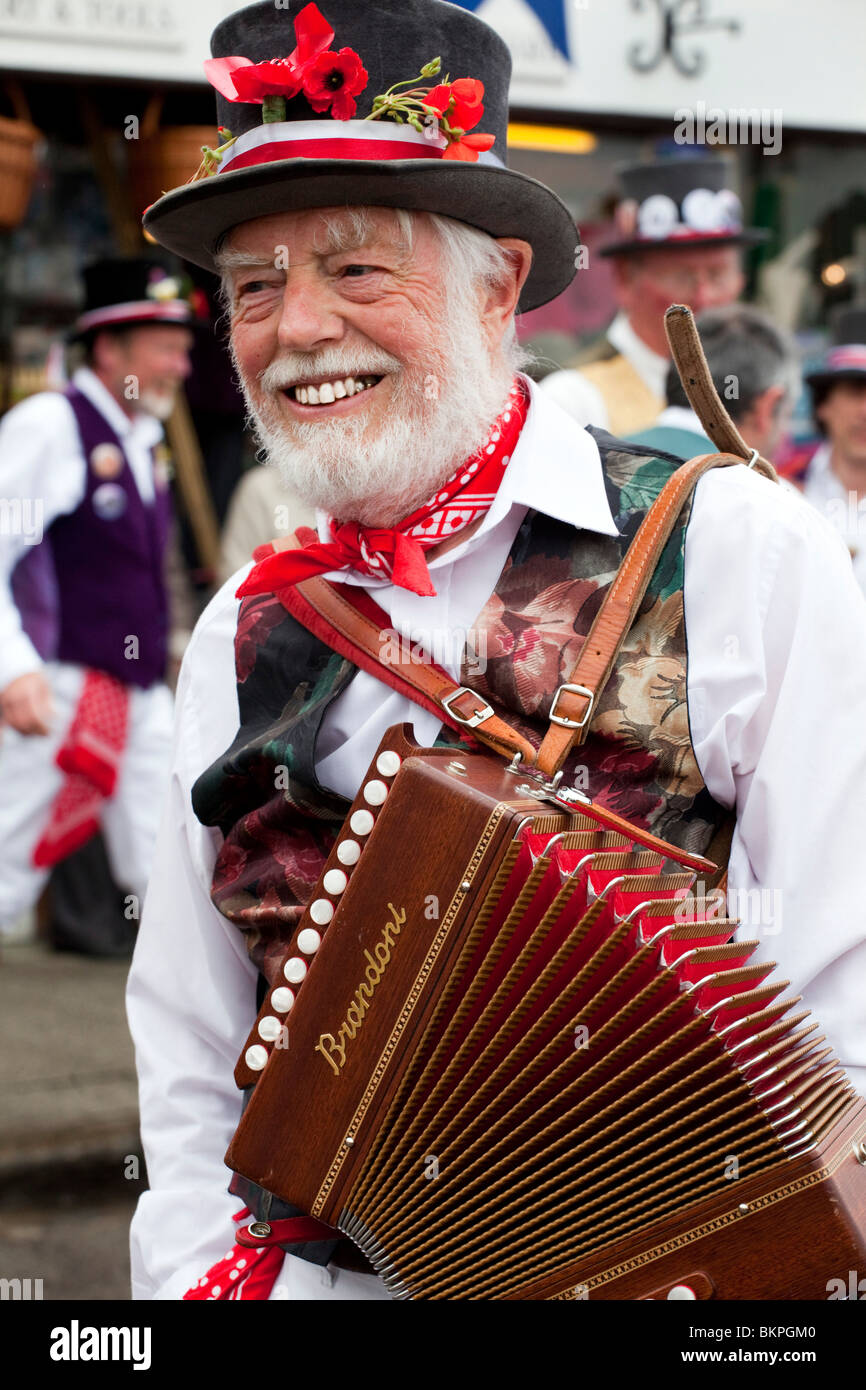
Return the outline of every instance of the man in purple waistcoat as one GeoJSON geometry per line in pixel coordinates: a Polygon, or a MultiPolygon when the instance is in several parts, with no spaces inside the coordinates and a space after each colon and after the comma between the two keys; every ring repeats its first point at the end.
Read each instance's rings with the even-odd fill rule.
{"type": "MultiPolygon", "coordinates": [[[[32,906],[50,867],[81,846],[101,825],[115,879],[140,900],[146,884],[168,757],[172,700],[165,682],[168,619],[163,560],[172,512],[161,422],[172,410],[176,389],[189,370],[191,312],[178,283],[159,263],[143,259],[101,261],[85,269],[86,304],[72,334],[84,359],[65,391],[38,394],[15,407],[0,424],[0,494],[4,506],[0,545],[0,835],[5,860],[0,893],[0,931],[6,930],[32,906]]],[[[138,917],[135,900],[129,903],[129,917],[138,917]]]]}

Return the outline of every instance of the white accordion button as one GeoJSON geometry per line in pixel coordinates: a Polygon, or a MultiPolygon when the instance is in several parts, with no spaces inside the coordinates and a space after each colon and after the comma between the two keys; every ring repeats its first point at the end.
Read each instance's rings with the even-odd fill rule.
{"type": "Polygon", "coordinates": [[[372,780],[364,787],[363,792],[364,798],[370,805],[379,806],[383,804],[387,797],[388,793],[388,789],[384,782],[377,780],[372,780]]]}
{"type": "Polygon", "coordinates": [[[253,1045],[246,1050],[245,1059],[247,1065],[251,1070],[256,1071],[262,1070],[266,1065],[268,1058],[268,1052],[262,1045],[253,1045]]]}
{"type": "Polygon", "coordinates": [[[688,1285],[677,1285],[670,1289],[667,1295],[667,1300],[682,1301],[694,1300],[698,1299],[696,1294],[688,1285]]]}
{"type": "Polygon", "coordinates": [[[348,880],[346,875],[342,870],[336,869],[331,869],[325,875],[323,881],[323,886],[326,892],[336,897],[345,890],[348,880]]]}
{"type": "Polygon", "coordinates": [[[269,1015],[262,1018],[258,1025],[257,1031],[262,1039],[267,1042],[274,1042],[280,1035],[282,1030],[282,1026],[279,1019],[274,1016],[269,1015]]]}
{"type": "Polygon", "coordinates": [[[348,839],[341,842],[337,848],[337,856],[340,862],[347,866],[355,865],[360,857],[361,848],[357,841],[348,839]]]}
{"type": "Polygon", "coordinates": [[[291,984],[298,984],[302,982],[307,972],[307,964],[299,957],[291,957],[285,963],[283,969],[284,976],[291,984]]]}
{"type": "MultiPolygon", "coordinates": [[[[284,1014],[289,1012],[293,1005],[295,996],[292,990],[286,987],[278,987],[272,992],[271,999],[271,1005],[275,1012],[284,1014]]],[[[273,1036],[279,1036],[279,1032],[273,1036]]],[[[262,1034],[263,1037],[267,1035],[262,1034]]]]}
{"type": "Polygon", "coordinates": [[[399,769],[401,764],[401,758],[395,751],[385,751],[377,758],[376,765],[377,771],[383,776],[391,778],[395,776],[399,769]]]}
{"type": "MultiPolygon", "coordinates": [[[[297,943],[300,950],[306,955],[314,955],[321,943],[321,937],[319,933],[313,929],[307,928],[300,932],[297,943]]],[[[331,904],[326,904],[329,908],[331,904]]]]}
{"type": "Polygon", "coordinates": [[[352,816],[350,820],[350,826],[353,832],[362,837],[368,835],[373,828],[374,824],[374,818],[371,812],[364,810],[358,810],[352,816]]]}
{"type": "Polygon", "coordinates": [[[317,926],[326,926],[331,920],[334,913],[333,905],[325,899],[317,899],[310,906],[310,916],[317,926]]]}

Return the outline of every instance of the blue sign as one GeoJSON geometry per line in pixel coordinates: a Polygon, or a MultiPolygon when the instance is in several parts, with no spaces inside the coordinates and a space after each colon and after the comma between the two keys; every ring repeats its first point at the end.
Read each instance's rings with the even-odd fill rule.
{"type": "MultiPolygon", "coordinates": [[[[539,18],[555,47],[567,60],[569,57],[566,28],[565,9],[565,0],[523,0],[539,18]]],[[[456,3],[473,12],[480,8],[485,0],[455,0],[456,3]]]]}

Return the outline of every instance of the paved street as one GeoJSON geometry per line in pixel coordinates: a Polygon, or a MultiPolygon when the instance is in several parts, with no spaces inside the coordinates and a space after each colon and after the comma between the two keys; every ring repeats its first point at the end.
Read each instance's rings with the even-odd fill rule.
{"type": "Polygon", "coordinates": [[[41,1279],[44,1300],[128,1300],[129,1294],[128,1228],[141,1183],[125,1182],[120,1165],[85,1164],[81,1167],[30,1175],[20,1188],[0,1187],[0,1278],[41,1279]]]}
{"type": "Polygon", "coordinates": [[[37,944],[7,946],[0,957],[0,1236],[0,1277],[42,1279],[44,1299],[128,1298],[128,1224],[145,1176],[139,1153],[133,1048],[126,1028],[123,995],[128,963],[49,951],[37,944]]]}

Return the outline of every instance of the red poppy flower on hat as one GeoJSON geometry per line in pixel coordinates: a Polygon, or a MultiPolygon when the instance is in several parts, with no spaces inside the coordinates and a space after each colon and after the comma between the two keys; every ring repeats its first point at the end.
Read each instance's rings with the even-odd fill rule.
{"type": "Polygon", "coordinates": [[[449,143],[443,154],[444,159],[455,159],[470,162],[476,162],[480,153],[490,149],[495,142],[495,136],[490,134],[478,133],[464,135],[455,141],[449,143]]]}
{"type": "Polygon", "coordinates": [[[232,102],[259,103],[267,96],[282,96],[288,98],[297,94],[301,87],[301,77],[290,65],[290,59],[276,59],[255,65],[248,59],[237,56],[223,58],[207,60],[204,65],[205,73],[209,81],[223,97],[232,102]]]}
{"type": "Polygon", "coordinates": [[[203,65],[206,77],[212,86],[226,99],[233,102],[244,100],[239,93],[235,84],[234,77],[237,70],[244,68],[251,68],[255,66],[250,59],[240,56],[234,55],[222,58],[206,60],[203,65]]]}
{"type": "Polygon", "coordinates": [[[335,52],[327,52],[317,57],[307,70],[303,83],[303,90],[314,110],[321,113],[330,108],[333,118],[341,120],[349,120],[354,116],[356,108],[355,98],[367,85],[368,75],[357,53],[348,47],[335,52]]]}
{"type": "Polygon", "coordinates": [[[301,86],[301,77],[291,64],[291,59],[275,59],[268,62],[239,67],[233,72],[232,77],[238,95],[236,99],[244,102],[255,103],[268,96],[280,96],[289,98],[297,94],[301,86]]]}
{"type": "Polygon", "coordinates": [[[309,3],[298,15],[294,23],[297,45],[288,60],[302,78],[316,60],[328,50],[335,36],[334,31],[314,3],[309,3]]]}
{"type": "Polygon", "coordinates": [[[447,115],[450,124],[465,131],[473,129],[479,122],[483,113],[484,84],[477,79],[463,78],[452,83],[439,85],[431,90],[423,99],[425,104],[433,107],[443,116],[447,115]]]}
{"type": "Polygon", "coordinates": [[[203,66],[209,82],[229,101],[258,103],[268,96],[292,97],[299,92],[307,72],[329,47],[334,38],[334,32],[315,4],[310,3],[300,12],[295,21],[296,47],[288,57],[255,64],[250,59],[238,56],[207,60],[203,66]]]}

